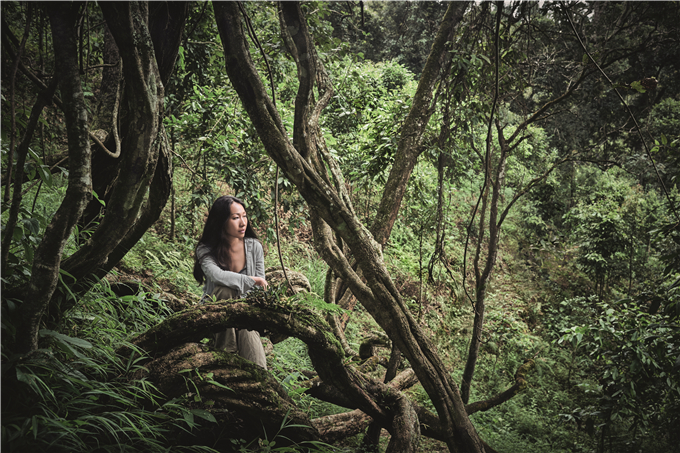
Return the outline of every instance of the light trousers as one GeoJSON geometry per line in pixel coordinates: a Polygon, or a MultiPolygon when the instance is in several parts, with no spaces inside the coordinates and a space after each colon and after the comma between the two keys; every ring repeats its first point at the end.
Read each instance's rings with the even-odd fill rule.
{"type": "MultiPolygon", "coordinates": [[[[265,353],[260,337],[259,332],[244,329],[228,328],[226,331],[215,334],[215,348],[231,353],[237,353],[242,357],[258,365],[266,370],[267,368],[265,353]]],[[[237,290],[223,286],[217,285],[211,294],[218,300],[238,299],[239,295],[237,290]]]]}

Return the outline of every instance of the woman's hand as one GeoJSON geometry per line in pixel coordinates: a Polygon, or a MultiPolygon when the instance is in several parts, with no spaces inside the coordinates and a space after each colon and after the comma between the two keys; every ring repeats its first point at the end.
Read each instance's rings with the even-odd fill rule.
{"type": "Polygon", "coordinates": [[[268,288],[268,284],[266,280],[264,278],[260,277],[250,277],[255,281],[255,285],[263,287],[265,290],[268,288]]]}

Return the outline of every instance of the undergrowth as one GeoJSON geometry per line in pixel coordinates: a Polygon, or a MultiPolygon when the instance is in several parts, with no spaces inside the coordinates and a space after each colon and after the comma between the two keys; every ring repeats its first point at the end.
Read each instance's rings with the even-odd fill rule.
{"type": "Polygon", "coordinates": [[[156,452],[167,451],[170,446],[176,451],[215,451],[207,447],[174,445],[169,433],[179,431],[191,431],[207,415],[185,408],[181,399],[167,400],[149,380],[129,378],[144,368],[139,364],[146,359],[146,354],[128,342],[129,338],[160,322],[169,312],[163,301],[148,294],[118,298],[105,286],[99,286],[79,302],[66,316],[62,332],[40,330],[40,349],[25,357],[3,353],[2,383],[3,391],[2,451],[16,452],[35,451],[75,452],[108,451],[124,452],[143,451],[156,452]],[[122,355],[117,351],[124,345],[136,352],[130,356],[122,355]]]}

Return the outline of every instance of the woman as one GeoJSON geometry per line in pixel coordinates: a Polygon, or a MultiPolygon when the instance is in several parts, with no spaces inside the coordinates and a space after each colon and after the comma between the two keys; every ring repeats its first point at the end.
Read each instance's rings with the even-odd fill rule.
{"type": "MultiPolygon", "coordinates": [[[[214,296],[218,300],[232,299],[242,297],[255,286],[267,288],[264,272],[264,255],[262,246],[250,224],[242,200],[232,196],[222,196],[215,201],[210,211],[200,240],[196,248],[193,275],[200,284],[205,282],[201,303],[210,296],[214,296]]],[[[216,334],[216,348],[238,354],[266,369],[266,359],[258,331],[230,328],[223,332],[216,334]]]]}

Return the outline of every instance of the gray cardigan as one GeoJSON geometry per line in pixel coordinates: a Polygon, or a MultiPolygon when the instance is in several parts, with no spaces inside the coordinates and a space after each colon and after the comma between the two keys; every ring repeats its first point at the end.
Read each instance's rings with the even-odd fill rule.
{"type": "Polygon", "coordinates": [[[201,300],[202,304],[207,295],[212,293],[216,285],[220,285],[236,289],[242,297],[255,286],[255,281],[251,276],[265,278],[264,265],[264,256],[262,244],[258,240],[251,238],[244,238],[244,243],[246,259],[246,265],[245,274],[224,270],[218,265],[213,257],[209,255],[209,248],[203,245],[199,245],[196,250],[197,258],[200,264],[206,279],[201,300]]]}

